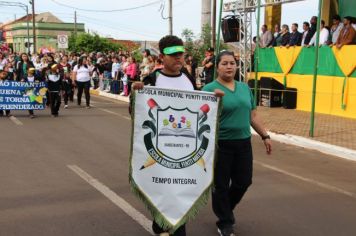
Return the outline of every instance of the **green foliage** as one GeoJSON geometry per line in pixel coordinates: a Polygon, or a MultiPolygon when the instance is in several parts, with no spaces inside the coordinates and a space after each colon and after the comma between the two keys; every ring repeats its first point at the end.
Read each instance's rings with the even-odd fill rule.
{"type": "Polygon", "coordinates": [[[132,57],[135,58],[136,62],[141,63],[143,59],[143,56],[140,50],[136,50],[132,52],[132,57]]]}
{"type": "MultiPolygon", "coordinates": [[[[182,37],[185,43],[186,52],[191,55],[192,55],[195,60],[200,64],[204,58],[205,56],[205,52],[209,47],[214,47],[215,49],[215,45],[213,46],[211,44],[212,40],[212,36],[211,32],[212,30],[210,26],[206,24],[202,27],[202,32],[199,39],[195,36],[192,30],[188,29],[184,29],[182,32],[182,37]]],[[[222,50],[227,49],[227,45],[223,44],[225,43],[220,42],[220,50],[222,50]]]]}
{"type": "Polygon", "coordinates": [[[95,34],[94,35],[86,33],[82,33],[75,36],[73,33],[69,38],[69,50],[74,52],[78,52],[82,51],[86,52],[99,51],[103,52],[112,51],[116,51],[124,49],[123,46],[116,43],[110,42],[108,39],[100,37],[99,35],[95,34]]]}

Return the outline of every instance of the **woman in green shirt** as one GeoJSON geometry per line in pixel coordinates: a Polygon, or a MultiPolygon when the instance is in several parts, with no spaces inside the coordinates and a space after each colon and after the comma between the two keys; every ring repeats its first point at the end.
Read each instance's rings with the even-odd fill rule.
{"type": "Polygon", "coordinates": [[[217,225],[220,235],[225,236],[235,236],[233,227],[235,220],[233,210],[240,201],[252,182],[252,171],[253,163],[250,126],[261,136],[265,146],[267,154],[271,154],[271,143],[270,138],[258,117],[252,94],[248,86],[244,83],[235,81],[234,78],[237,68],[233,53],[228,51],[223,51],[217,57],[217,70],[218,76],[215,81],[205,86],[202,90],[213,92],[218,89],[223,91],[225,94],[222,99],[222,112],[220,118],[220,125],[218,133],[218,145],[217,160],[215,168],[214,181],[214,190],[212,196],[213,210],[218,218],[217,225]]]}

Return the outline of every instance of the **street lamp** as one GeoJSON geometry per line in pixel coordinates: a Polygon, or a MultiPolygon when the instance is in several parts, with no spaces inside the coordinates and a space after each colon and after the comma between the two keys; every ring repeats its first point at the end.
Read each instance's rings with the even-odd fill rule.
{"type": "MultiPolygon", "coordinates": [[[[28,10],[28,6],[20,2],[12,2],[0,1],[0,6],[13,6],[20,7],[26,11],[27,23],[27,40],[28,44],[30,42],[29,37],[29,27],[28,10]]],[[[30,53],[30,47],[28,47],[28,53],[30,53]]]]}

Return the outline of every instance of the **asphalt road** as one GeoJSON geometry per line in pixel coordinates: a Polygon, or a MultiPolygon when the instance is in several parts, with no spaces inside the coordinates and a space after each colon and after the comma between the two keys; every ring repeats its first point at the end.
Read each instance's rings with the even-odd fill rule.
{"type": "MultiPolygon", "coordinates": [[[[128,161],[130,142],[130,121],[127,111],[127,104],[93,96],[93,109],[80,108],[72,104],[68,110],[61,109],[59,118],[51,118],[49,110],[36,112],[37,119],[29,119],[25,111],[13,112],[15,119],[0,117],[0,236],[13,236],[17,235],[36,236],[68,235],[83,236],[117,235],[122,236],[151,235],[147,230],[151,218],[144,206],[131,192],[128,181],[128,161]]],[[[255,161],[254,172],[254,183],[241,203],[235,211],[238,222],[236,229],[238,235],[255,236],[329,235],[348,236],[356,236],[356,163],[308,150],[274,142],[273,156],[266,156],[260,138],[253,139],[255,161]]],[[[196,219],[187,226],[188,235],[216,236],[215,219],[210,203],[200,213],[196,219]]]]}

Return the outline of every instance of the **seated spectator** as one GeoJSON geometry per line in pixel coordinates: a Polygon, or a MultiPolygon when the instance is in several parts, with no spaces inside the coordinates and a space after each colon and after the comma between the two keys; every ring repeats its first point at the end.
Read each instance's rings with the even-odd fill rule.
{"type": "MultiPolygon", "coordinates": [[[[325,21],[323,20],[321,20],[320,30],[319,43],[320,47],[322,45],[327,45],[328,40],[329,36],[329,32],[327,28],[325,28],[325,21]]],[[[316,45],[316,41],[317,31],[313,36],[308,46],[314,45],[314,46],[316,45]]]]}
{"type": "Polygon", "coordinates": [[[273,37],[271,32],[267,30],[267,25],[263,25],[261,29],[262,31],[262,33],[260,37],[260,41],[259,44],[261,48],[269,47],[272,43],[273,37]]]}
{"type": "Polygon", "coordinates": [[[301,34],[298,30],[298,25],[297,23],[293,23],[291,29],[292,29],[292,33],[290,35],[290,40],[288,45],[287,46],[287,47],[292,46],[299,46],[301,45],[302,37],[302,32],[301,34]]]}
{"type": "Polygon", "coordinates": [[[331,39],[331,44],[335,44],[336,43],[339,36],[340,32],[341,31],[343,27],[343,22],[342,24],[341,19],[339,15],[334,15],[333,18],[333,24],[330,31],[331,39]]]}
{"type": "Polygon", "coordinates": [[[335,45],[338,48],[340,48],[345,45],[349,45],[354,43],[356,35],[356,31],[355,30],[351,25],[351,17],[347,16],[348,17],[344,17],[343,22],[344,26],[340,33],[340,34],[337,41],[335,45]]]}

